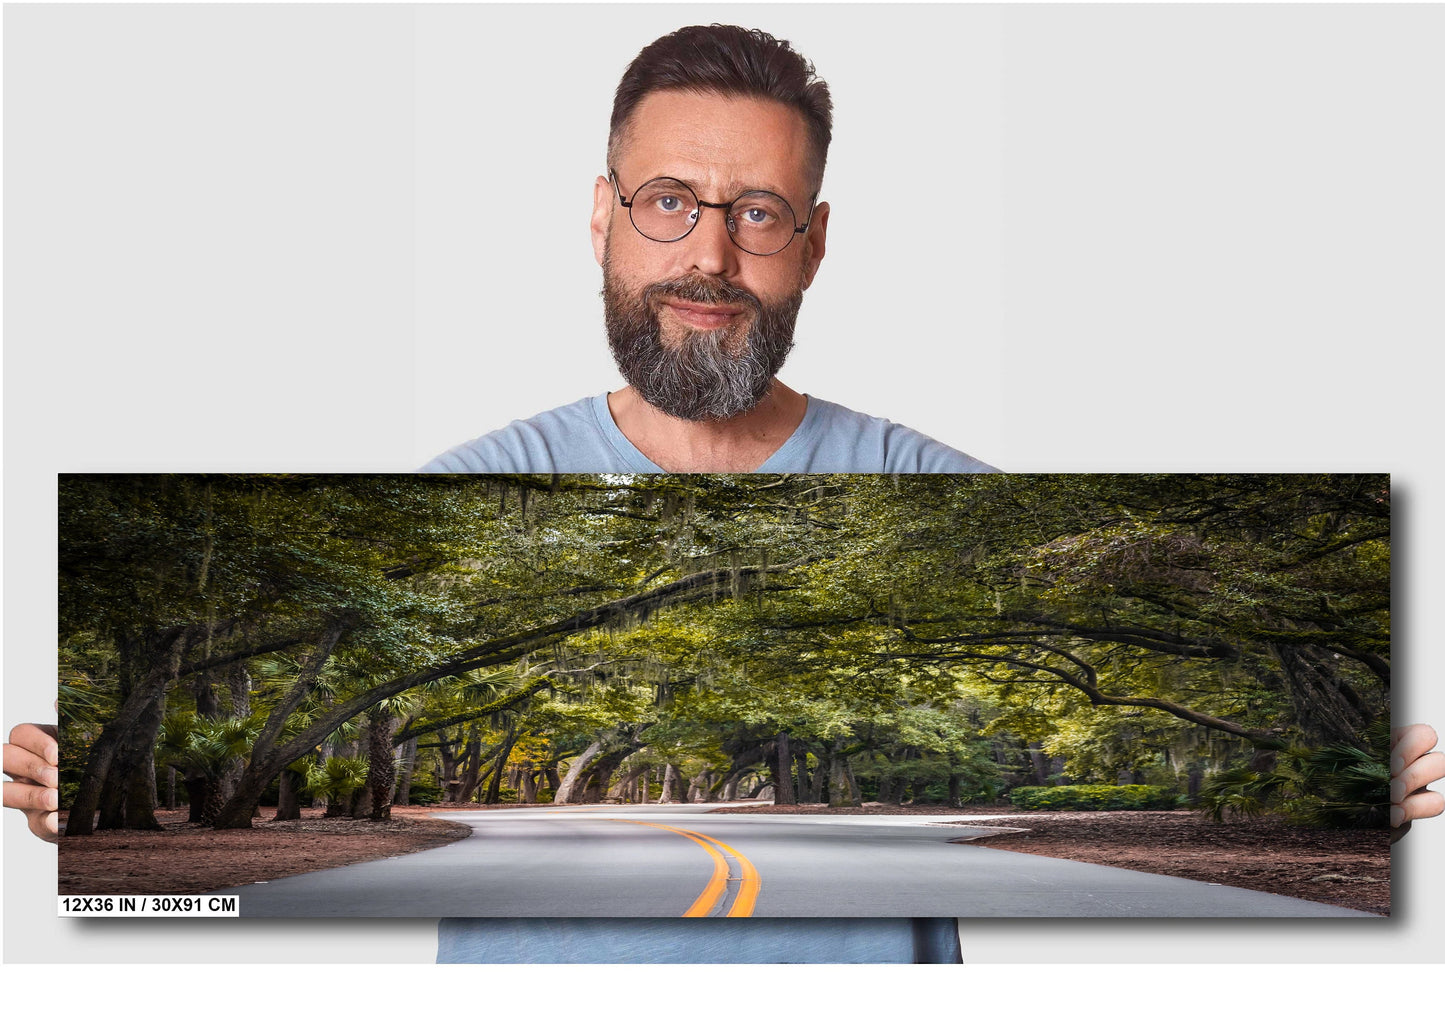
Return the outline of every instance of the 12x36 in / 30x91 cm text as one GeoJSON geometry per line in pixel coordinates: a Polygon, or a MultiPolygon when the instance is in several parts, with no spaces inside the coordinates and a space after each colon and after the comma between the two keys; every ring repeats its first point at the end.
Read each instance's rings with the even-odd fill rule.
{"type": "Polygon", "coordinates": [[[140,917],[173,916],[239,917],[239,904],[237,896],[153,895],[68,895],[58,897],[58,915],[63,916],[99,916],[140,917]]]}

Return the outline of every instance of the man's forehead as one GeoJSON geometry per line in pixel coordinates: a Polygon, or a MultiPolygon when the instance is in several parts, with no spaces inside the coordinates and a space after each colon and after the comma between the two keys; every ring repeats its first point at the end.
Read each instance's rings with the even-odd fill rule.
{"type": "Polygon", "coordinates": [[[639,181],[665,175],[708,189],[740,191],[761,188],[787,194],[807,187],[809,146],[806,123],[799,112],[773,99],[668,89],[651,93],[639,103],[622,134],[617,157],[639,181]]]}

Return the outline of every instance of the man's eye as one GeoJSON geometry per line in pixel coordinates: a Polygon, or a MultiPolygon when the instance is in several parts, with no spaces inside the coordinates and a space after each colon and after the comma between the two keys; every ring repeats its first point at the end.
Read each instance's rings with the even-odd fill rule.
{"type": "Polygon", "coordinates": [[[665,195],[657,198],[655,202],[658,209],[666,213],[677,213],[684,207],[683,202],[681,198],[673,195],[665,195]]]}
{"type": "Polygon", "coordinates": [[[756,207],[746,209],[742,212],[741,219],[746,223],[753,225],[762,225],[767,223],[773,216],[769,211],[756,207]]]}

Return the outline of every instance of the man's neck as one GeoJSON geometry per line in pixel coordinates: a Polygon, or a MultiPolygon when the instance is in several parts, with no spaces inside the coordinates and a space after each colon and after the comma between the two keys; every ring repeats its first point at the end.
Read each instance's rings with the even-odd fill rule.
{"type": "Polygon", "coordinates": [[[644,401],[630,386],[607,396],[610,414],[621,433],[649,459],[668,472],[752,472],[782,446],[802,421],[809,400],[775,379],[768,393],[754,410],[724,421],[691,422],[671,417],[644,401]]]}

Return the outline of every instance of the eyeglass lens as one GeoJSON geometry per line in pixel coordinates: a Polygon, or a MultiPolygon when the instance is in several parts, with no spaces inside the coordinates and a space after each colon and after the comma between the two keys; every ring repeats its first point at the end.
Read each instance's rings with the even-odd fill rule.
{"type": "MultiPolygon", "coordinates": [[[[701,215],[702,208],[690,187],[676,179],[653,179],[640,187],[631,200],[631,219],[638,231],[655,241],[670,242],[681,239],[691,231],[701,215]]],[[[781,197],[767,191],[751,191],[737,198],[725,212],[728,229],[739,247],[756,255],[769,255],[786,247],[795,233],[796,225],[792,208],[781,197]]]]}

